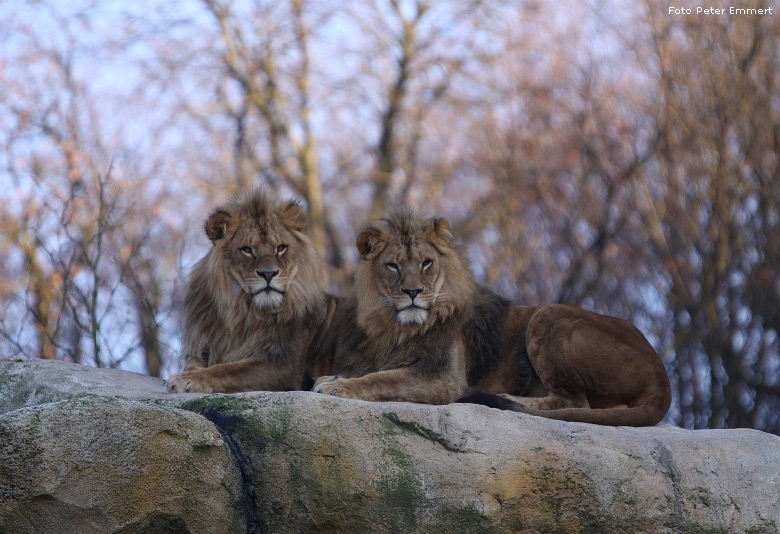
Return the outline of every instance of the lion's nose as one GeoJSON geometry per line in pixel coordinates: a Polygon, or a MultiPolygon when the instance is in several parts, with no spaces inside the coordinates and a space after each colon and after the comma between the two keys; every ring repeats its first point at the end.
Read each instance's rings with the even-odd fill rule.
{"type": "Polygon", "coordinates": [[[257,271],[257,274],[261,277],[265,279],[267,283],[270,283],[271,281],[279,272],[278,270],[274,271],[257,271]]]}
{"type": "Polygon", "coordinates": [[[417,295],[422,292],[422,288],[413,289],[409,289],[403,288],[402,291],[403,292],[409,296],[413,301],[417,295]]]}

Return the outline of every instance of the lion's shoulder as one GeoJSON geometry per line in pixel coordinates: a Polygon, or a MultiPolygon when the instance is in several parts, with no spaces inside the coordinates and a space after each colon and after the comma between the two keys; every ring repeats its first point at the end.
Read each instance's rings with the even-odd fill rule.
{"type": "Polygon", "coordinates": [[[501,355],[503,325],[510,307],[509,300],[499,295],[486,286],[479,285],[474,292],[471,304],[471,313],[464,325],[464,337],[469,361],[468,382],[473,383],[496,368],[501,355]]]}

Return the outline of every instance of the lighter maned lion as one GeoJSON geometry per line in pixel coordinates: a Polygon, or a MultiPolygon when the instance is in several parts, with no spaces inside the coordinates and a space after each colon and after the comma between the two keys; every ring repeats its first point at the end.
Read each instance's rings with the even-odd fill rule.
{"type": "Polygon", "coordinates": [[[379,401],[409,401],[427,403],[474,402],[555,419],[613,425],[654,426],[664,417],[670,405],[670,386],[663,363],[637,328],[622,320],[563,305],[553,305],[536,308],[514,306],[484,286],[477,285],[461,251],[450,245],[450,225],[443,219],[420,219],[407,210],[398,210],[378,225],[361,232],[356,243],[363,260],[358,268],[356,287],[337,312],[328,344],[330,364],[337,376],[320,377],[313,390],[342,397],[379,401]]]}
{"type": "Polygon", "coordinates": [[[187,283],[184,307],[183,353],[187,361],[184,371],[171,377],[167,382],[169,392],[232,392],[258,390],[274,391],[297,390],[302,388],[307,357],[328,324],[335,308],[335,300],[322,289],[323,262],[307,235],[307,218],[303,209],[294,202],[278,202],[260,190],[238,197],[219,208],[208,217],[204,227],[213,247],[195,266],[187,283]]]}

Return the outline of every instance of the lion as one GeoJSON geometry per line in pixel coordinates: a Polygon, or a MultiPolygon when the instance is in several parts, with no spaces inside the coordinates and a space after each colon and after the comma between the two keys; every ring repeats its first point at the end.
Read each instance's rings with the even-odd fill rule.
{"type": "Polygon", "coordinates": [[[280,202],[260,190],[236,197],[213,212],[205,222],[205,231],[212,244],[210,251],[195,265],[187,282],[184,303],[183,353],[187,362],[183,372],[171,376],[167,382],[168,392],[234,392],[260,390],[271,391],[299,390],[303,388],[307,362],[332,318],[337,300],[322,289],[323,261],[307,235],[307,218],[304,209],[295,202],[280,202]]]}
{"type": "Polygon", "coordinates": [[[434,404],[470,402],[561,420],[613,425],[648,426],[657,424],[667,412],[671,397],[669,380],[662,361],[638,329],[623,320],[560,304],[535,308],[513,305],[490,289],[476,283],[463,252],[451,244],[450,224],[443,218],[422,219],[404,208],[360,233],[356,243],[362,259],[357,271],[356,286],[337,312],[327,346],[335,375],[318,378],[313,389],[318,393],[374,401],[407,401],[434,404]]]}

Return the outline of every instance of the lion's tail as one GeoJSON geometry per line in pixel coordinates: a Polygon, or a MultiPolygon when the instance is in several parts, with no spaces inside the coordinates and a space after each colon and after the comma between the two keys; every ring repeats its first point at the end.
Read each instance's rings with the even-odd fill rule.
{"type": "Polygon", "coordinates": [[[615,426],[653,426],[662,420],[666,412],[664,407],[653,404],[645,404],[633,407],[596,409],[586,408],[566,408],[546,410],[531,409],[519,403],[494,394],[473,391],[455,402],[477,404],[499,409],[518,412],[552,419],[570,422],[581,422],[615,426]]]}

